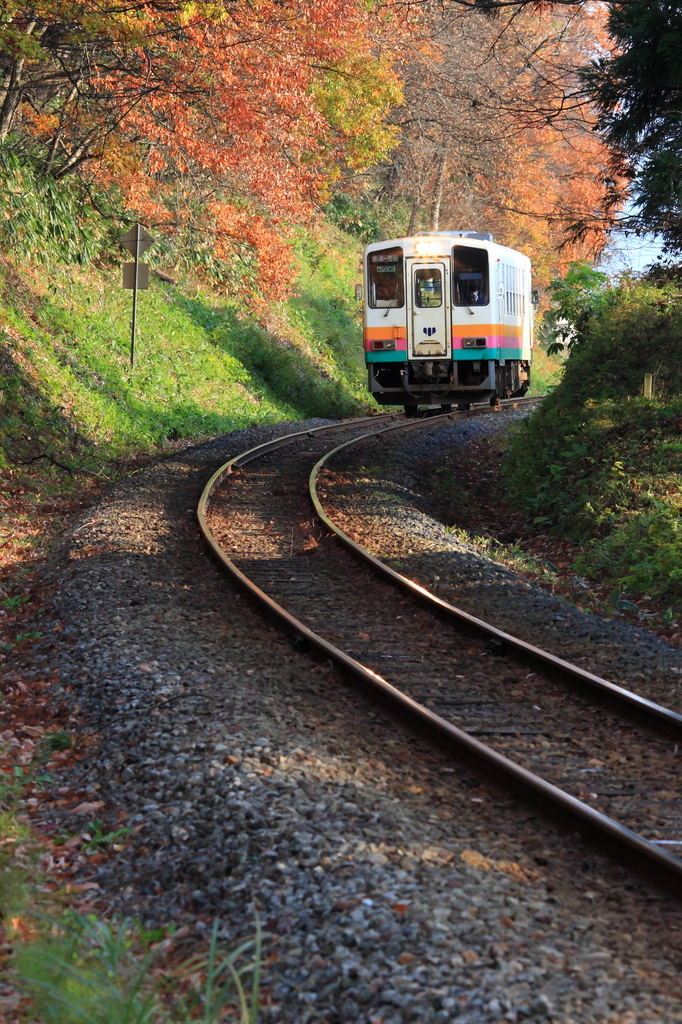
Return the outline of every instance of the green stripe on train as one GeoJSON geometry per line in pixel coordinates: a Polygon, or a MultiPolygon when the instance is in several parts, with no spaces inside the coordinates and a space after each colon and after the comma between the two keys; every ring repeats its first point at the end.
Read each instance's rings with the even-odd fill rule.
{"type": "MultiPolygon", "coordinates": [[[[455,350],[451,357],[435,356],[425,357],[435,361],[445,358],[452,358],[457,361],[475,361],[507,359],[512,360],[521,360],[523,351],[519,348],[502,347],[504,348],[455,350]]],[[[407,363],[407,356],[406,352],[384,351],[365,352],[366,363],[407,363]]]]}

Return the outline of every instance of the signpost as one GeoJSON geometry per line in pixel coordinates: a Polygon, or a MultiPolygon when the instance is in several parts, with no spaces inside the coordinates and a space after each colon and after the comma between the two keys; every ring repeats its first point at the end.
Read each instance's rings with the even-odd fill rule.
{"type": "Polygon", "coordinates": [[[138,289],[148,289],[149,283],[149,263],[140,263],[139,257],[154,243],[154,239],[145,231],[141,224],[137,223],[120,239],[121,244],[134,256],[134,263],[123,264],[123,289],[133,289],[133,300],[130,363],[134,367],[137,311],[137,295],[138,289]]]}

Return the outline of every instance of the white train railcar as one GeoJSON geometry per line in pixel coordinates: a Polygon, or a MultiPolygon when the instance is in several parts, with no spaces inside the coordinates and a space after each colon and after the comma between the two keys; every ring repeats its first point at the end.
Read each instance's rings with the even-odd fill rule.
{"type": "Polygon", "coordinates": [[[499,398],[525,394],[529,386],[533,328],[530,261],[524,254],[495,243],[491,234],[466,231],[432,233],[374,243],[366,247],[364,259],[364,344],[369,390],[381,405],[403,405],[407,414],[415,414],[419,405],[431,405],[468,407],[474,401],[498,402],[499,398]]]}

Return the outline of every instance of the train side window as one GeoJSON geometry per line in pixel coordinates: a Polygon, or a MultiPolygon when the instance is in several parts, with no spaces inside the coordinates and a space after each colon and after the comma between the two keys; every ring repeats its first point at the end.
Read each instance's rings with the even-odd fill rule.
{"type": "Polygon", "coordinates": [[[404,306],[404,272],[403,249],[398,246],[372,252],[368,256],[367,264],[368,274],[368,305],[372,308],[399,308],[404,306]]]}
{"type": "Polygon", "coordinates": [[[460,306],[485,305],[489,304],[489,273],[488,254],[487,250],[468,246],[453,246],[453,300],[455,305],[460,306]]]}
{"type": "Polygon", "coordinates": [[[420,268],[415,271],[414,279],[415,283],[415,305],[420,308],[434,308],[442,306],[442,276],[439,268],[420,268]]]}
{"type": "Polygon", "coordinates": [[[509,316],[517,316],[522,317],[526,315],[525,306],[525,269],[502,264],[505,295],[505,314],[509,316]]]}

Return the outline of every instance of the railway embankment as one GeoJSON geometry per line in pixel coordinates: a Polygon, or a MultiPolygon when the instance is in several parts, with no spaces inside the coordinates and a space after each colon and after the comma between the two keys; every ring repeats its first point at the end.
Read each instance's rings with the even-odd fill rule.
{"type": "MultiPolygon", "coordinates": [[[[37,621],[52,591],[44,573],[45,560],[61,558],[54,546],[83,511],[104,500],[116,483],[156,460],[170,459],[190,442],[230,431],[318,414],[351,415],[365,405],[358,339],[361,334],[352,297],[357,263],[356,243],[328,225],[318,234],[307,233],[297,248],[298,294],[264,313],[228,297],[152,251],[150,289],[139,296],[136,364],[130,368],[130,293],[120,290],[120,266],[115,262],[68,266],[51,252],[49,260],[0,261],[0,664],[2,704],[0,711],[0,872],[0,909],[7,924],[0,959],[12,966],[12,942],[22,935],[36,938],[27,911],[60,915],[65,906],[80,907],[81,890],[54,881],[71,848],[48,832],[37,836],[30,823],[41,780],[79,760],[93,742],[91,720],[79,717],[77,704],[70,700],[74,680],[33,665],[33,646],[45,636],[37,621]]],[[[124,821],[102,832],[97,800],[88,800],[88,822],[73,816],[71,837],[78,848],[90,844],[90,856],[103,856],[129,832],[124,821]]],[[[0,996],[8,1015],[22,1002],[12,984],[0,996]]],[[[54,804],[67,798],[54,791],[54,804]]]]}
{"type": "Polygon", "coordinates": [[[130,366],[131,292],[121,290],[121,265],[109,255],[106,263],[73,266],[50,254],[49,262],[27,259],[20,264],[0,259],[0,588],[31,552],[40,557],[82,501],[89,501],[109,483],[157,456],[168,456],[189,442],[254,425],[323,415],[350,416],[366,406],[360,344],[361,332],[352,295],[357,272],[357,243],[329,225],[300,239],[297,249],[298,294],[285,303],[262,303],[257,311],[201,276],[201,267],[187,264],[188,254],[150,251],[150,288],[139,294],[135,367],[130,366]]]}
{"type": "MultiPolygon", "coordinates": [[[[71,765],[51,767],[52,781],[37,786],[26,816],[47,837],[62,891],[78,892],[81,913],[134,915],[146,929],[174,927],[184,948],[202,948],[213,918],[219,917],[222,944],[253,935],[256,912],[263,926],[262,1021],[348,1024],[465,1021],[471,1024],[537,1019],[572,1024],[682,1020],[677,989],[679,916],[677,904],[645,888],[571,835],[564,835],[503,793],[413,742],[344,687],[326,665],[315,665],[253,611],[207,559],[194,520],[195,501],[214,467],[275,432],[264,426],[183,452],[124,481],[74,524],[45,583],[53,588],[35,626],[43,635],[3,667],[7,711],[28,690],[59,673],[52,699],[96,734],[71,765]],[[102,834],[129,830],[105,849],[82,838],[92,814],[102,834]]],[[[403,475],[403,504],[383,532],[398,535],[415,490],[403,475]]],[[[434,536],[442,526],[421,516],[417,538],[434,536]]],[[[299,556],[302,576],[317,557],[309,551],[299,556]]]]}
{"type": "Polygon", "coordinates": [[[682,616],[682,306],[679,283],[627,282],[608,291],[570,354],[562,380],[543,405],[516,433],[502,462],[503,479],[511,500],[526,518],[528,533],[538,529],[576,545],[575,574],[610,588],[613,610],[649,613],[652,598],[668,623],[682,616]],[[650,375],[651,393],[645,396],[645,375],[650,375]]]}

